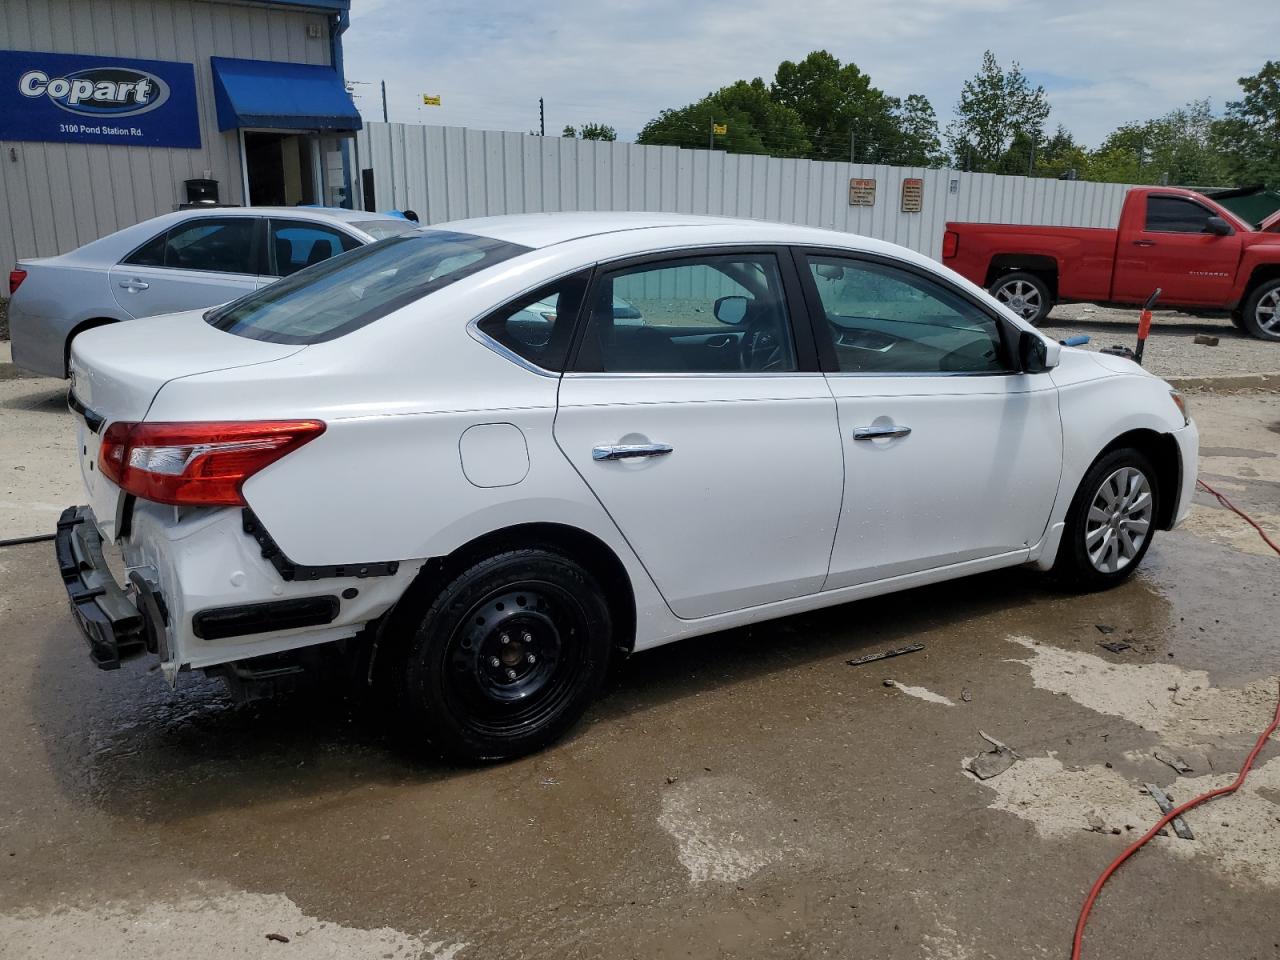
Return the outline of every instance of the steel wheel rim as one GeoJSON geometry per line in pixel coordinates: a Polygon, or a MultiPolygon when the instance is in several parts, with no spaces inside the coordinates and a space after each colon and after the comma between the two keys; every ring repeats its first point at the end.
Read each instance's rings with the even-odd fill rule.
{"type": "Polygon", "coordinates": [[[536,727],[557,713],[572,693],[585,664],[583,637],[588,625],[581,603],[557,585],[545,582],[525,581],[498,587],[472,606],[452,633],[446,646],[443,665],[444,696],[452,712],[469,726],[488,735],[514,736],[536,727]]]}
{"type": "Polygon", "coordinates": [[[1134,467],[1121,467],[1104,480],[1091,499],[1086,520],[1084,540],[1085,549],[1094,568],[1103,573],[1117,573],[1133,563],[1149,537],[1153,516],[1154,500],[1149,480],[1142,471],[1134,467]]]}
{"type": "Polygon", "coordinates": [[[996,296],[998,300],[1007,306],[1024,319],[1033,319],[1040,311],[1042,304],[1040,291],[1032,284],[1023,280],[1016,280],[1001,284],[996,291],[996,296]]]}
{"type": "Polygon", "coordinates": [[[1280,334],[1280,288],[1269,292],[1261,297],[1255,309],[1255,317],[1259,326],[1268,333],[1275,334],[1280,334]]]}

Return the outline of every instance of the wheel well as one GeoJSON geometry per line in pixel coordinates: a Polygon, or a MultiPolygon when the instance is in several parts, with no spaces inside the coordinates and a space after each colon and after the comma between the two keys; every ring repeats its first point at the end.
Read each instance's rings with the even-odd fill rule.
{"type": "Polygon", "coordinates": [[[1238,307],[1242,310],[1248,299],[1258,286],[1270,280],[1280,279],[1280,264],[1265,264],[1256,267],[1250,275],[1238,307]]]}
{"type": "Polygon", "coordinates": [[[578,562],[601,581],[614,621],[615,646],[628,655],[634,646],[636,626],[636,610],[633,590],[625,566],[609,546],[593,535],[574,527],[553,523],[528,523],[505,528],[485,534],[461,546],[446,556],[429,559],[391,614],[397,616],[410,611],[401,609],[411,597],[413,606],[434,594],[436,590],[475,562],[503,551],[520,548],[544,548],[560,553],[578,562]]]}
{"type": "Polygon", "coordinates": [[[64,376],[69,375],[69,362],[71,346],[75,337],[86,330],[118,322],[115,318],[99,317],[82,321],[70,331],[66,338],[64,345],[64,376]]]}
{"type": "Polygon", "coordinates": [[[1152,461],[1157,473],[1156,479],[1160,495],[1157,507],[1156,526],[1160,529],[1170,529],[1173,524],[1181,482],[1182,466],[1177,442],[1171,434],[1164,434],[1148,429],[1137,429],[1118,436],[1101,451],[1095,461],[1113,450],[1124,448],[1133,448],[1141,451],[1152,461]]]}
{"type": "Polygon", "coordinates": [[[1045,282],[1054,298],[1057,299],[1058,277],[1058,266],[1055,258],[1045,255],[1021,254],[1001,254],[993,257],[989,266],[984,286],[989,289],[999,277],[1015,272],[1026,272],[1035,275],[1045,282]]]}

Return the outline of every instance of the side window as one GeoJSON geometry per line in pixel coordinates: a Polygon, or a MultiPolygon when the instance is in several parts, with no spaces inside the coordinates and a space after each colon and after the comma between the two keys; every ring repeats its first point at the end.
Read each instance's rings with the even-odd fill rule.
{"type": "Polygon", "coordinates": [[[586,291],[589,273],[582,273],[551,284],[508,304],[481,320],[477,327],[496,342],[539,368],[556,372],[563,371],[576,317],[586,291]]]}
{"type": "Polygon", "coordinates": [[[794,342],[777,259],[771,255],[723,255],[685,258],[622,269],[602,275],[593,289],[577,368],[584,371],[629,373],[662,372],[687,373],[781,372],[797,370],[794,342]]]}
{"type": "Polygon", "coordinates": [[[257,274],[253,259],[253,239],[258,218],[246,217],[213,218],[188,221],[172,227],[167,233],[159,235],[136,250],[122,262],[132,265],[247,274],[257,274]]]}
{"type": "Polygon", "coordinates": [[[272,275],[282,277],[291,275],[299,270],[361,245],[360,240],[328,226],[311,222],[271,219],[269,229],[268,255],[272,275]]]}
{"type": "Polygon", "coordinates": [[[840,371],[858,373],[994,373],[1006,371],[998,322],[960,295],[916,273],[875,262],[810,254],[807,259],[825,314],[840,371]]]}
{"type": "Polygon", "coordinates": [[[1145,230],[1153,232],[1200,233],[1208,232],[1207,222],[1212,215],[1208,209],[1193,201],[1177,197],[1149,196],[1147,200],[1147,210],[1145,230]]]}

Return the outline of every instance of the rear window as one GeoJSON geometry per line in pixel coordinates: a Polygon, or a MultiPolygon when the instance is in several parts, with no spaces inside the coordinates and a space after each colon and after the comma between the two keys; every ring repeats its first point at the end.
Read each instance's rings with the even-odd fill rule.
{"type": "Polygon", "coordinates": [[[398,218],[387,218],[383,219],[350,222],[350,226],[364,232],[377,239],[382,239],[407,234],[419,229],[418,224],[410,221],[398,218]]]}
{"type": "Polygon", "coordinates": [[[204,315],[213,328],[260,341],[294,344],[310,344],[332,340],[369,323],[454,282],[528,251],[527,247],[485,237],[442,231],[414,231],[410,234],[383,240],[316,264],[204,315]]]}

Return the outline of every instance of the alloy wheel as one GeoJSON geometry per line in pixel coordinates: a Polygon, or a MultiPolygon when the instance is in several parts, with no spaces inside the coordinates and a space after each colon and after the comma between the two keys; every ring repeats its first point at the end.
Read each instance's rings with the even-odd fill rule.
{"type": "Polygon", "coordinates": [[[1270,291],[1260,298],[1255,308],[1255,317],[1259,327],[1269,334],[1280,336],[1280,288],[1270,291]]]}
{"type": "Polygon", "coordinates": [[[1042,305],[1041,292],[1032,284],[1023,280],[1012,280],[998,286],[995,292],[996,298],[1024,319],[1033,320],[1040,312],[1042,305]]]}
{"type": "Polygon", "coordinates": [[[1150,532],[1153,516],[1154,500],[1150,483],[1146,475],[1136,467],[1121,467],[1104,480],[1091,500],[1085,527],[1085,549],[1094,568],[1103,573],[1117,573],[1131,564],[1140,552],[1150,532]]]}

